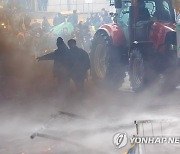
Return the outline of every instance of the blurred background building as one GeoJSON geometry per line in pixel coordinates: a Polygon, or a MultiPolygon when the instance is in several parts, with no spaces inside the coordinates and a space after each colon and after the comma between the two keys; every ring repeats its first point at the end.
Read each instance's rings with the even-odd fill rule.
{"type": "Polygon", "coordinates": [[[99,11],[103,8],[110,11],[114,8],[109,6],[109,0],[0,0],[0,4],[4,3],[5,5],[9,5],[13,6],[13,5],[24,10],[26,10],[29,12],[35,12],[33,11],[42,12],[67,12],[71,11],[76,10],[80,13],[90,13],[101,12],[99,11]]]}
{"type": "Polygon", "coordinates": [[[48,3],[48,11],[51,12],[64,11],[68,11],[77,10],[82,13],[97,12],[98,12],[102,9],[100,8],[106,8],[104,9],[108,10],[110,9],[109,2],[108,0],[49,0],[48,3]]]}

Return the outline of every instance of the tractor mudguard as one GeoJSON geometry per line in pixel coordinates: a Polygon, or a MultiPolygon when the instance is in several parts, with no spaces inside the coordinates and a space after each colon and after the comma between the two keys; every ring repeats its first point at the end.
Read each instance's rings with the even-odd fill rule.
{"type": "Polygon", "coordinates": [[[150,41],[154,42],[153,43],[153,47],[157,50],[162,46],[166,44],[167,41],[170,42],[168,41],[172,42],[173,40],[173,43],[175,38],[176,40],[176,28],[175,24],[171,23],[157,22],[155,22],[152,26],[150,31],[150,35],[149,37],[150,41]]]}
{"type": "Polygon", "coordinates": [[[106,24],[100,27],[98,31],[96,32],[95,37],[98,34],[105,35],[109,37],[111,41],[112,45],[116,47],[123,46],[125,42],[125,37],[123,32],[119,26],[117,24],[113,23],[114,24],[106,24]]]}

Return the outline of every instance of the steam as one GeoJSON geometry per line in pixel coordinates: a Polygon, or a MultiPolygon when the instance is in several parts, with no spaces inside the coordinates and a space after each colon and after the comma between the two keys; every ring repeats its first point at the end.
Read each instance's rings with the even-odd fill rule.
{"type": "MultiPolygon", "coordinates": [[[[82,99],[75,97],[73,93],[69,94],[68,98],[59,94],[58,87],[52,75],[52,62],[46,61],[41,63],[37,62],[33,53],[33,48],[25,46],[23,48],[18,46],[18,41],[15,36],[8,36],[1,37],[0,41],[1,69],[2,67],[0,110],[1,130],[0,135],[1,139],[0,144],[0,153],[4,153],[8,154],[17,153],[33,154],[40,153],[77,153],[81,154],[88,153],[92,153],[96,154],[103,153],[123,153],[125,149],[116,149],[112,143],[112,138],[115,133],[120,132],[126,132],[131,136],[136,134],[134,120],[161,119],[169,119],[176,120],[171,124],[164,126],[164,134],[173,135],[179,135],[179,125],[177,121],[179,120],[179,90],[160,96],[157,84],[151,87],[142,93],[136,93],[132,92],[128,84],[128,79],[119,92],[115,93],[102,89],[98,89],[91,80],[86,85],[87,89],[86,96],[82,99]],[[64,116],[57,115],[57,118],[52,119],[50,123],[46,125],[48,120],[52,115],[60,113],[59,111],[67,112],[84,118],[64,116]],[[32,140],[30,136],[38,131],[40,135],[32,140]],[[42,127],[43,130],[39,131],[42,127]]],[[[154,145],[148,153],[179,153],[179,148],[173,145],[163,146],[154,145]]],[[[148,125],[145,133],[151,135],[151,129],[148,125]]],[[[154,126],[156,133],[160,126],[154,126]]]]}

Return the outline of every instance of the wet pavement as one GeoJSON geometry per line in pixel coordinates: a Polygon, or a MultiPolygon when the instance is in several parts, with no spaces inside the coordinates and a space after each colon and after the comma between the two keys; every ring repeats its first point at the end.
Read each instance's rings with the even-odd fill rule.
{"type": "MultiPolygon", "coordinates": [[[[41,154],[46,153],[51,154],[82,153],[101,154],[122,153],[130,147],[128,146],[122,149],[118,149],[113,145],[112,140],[115,133],[120,132],[127,132],[129,136],[136,134],[134,120],[143,120],[168,119],[172,121],[169,125],[163,128],[163,134],[178,136],[179,132],[179,127],[180,107],[179,103],[180,97],[180,90],[178,89],[171,93],[163,95],[156,92],[156,88],[145,91],[141,93],[136,93],[132,92],[127,79],[122,88],[116,93],[99,89],[94,87],[89,90],[84,98],[80,99],[74,96],[68,96],[68,98],[58,95],[49,95],[45,96],[40,94],[39,95],[23,96],[15,96],[9,99],[1,99],[0,112],[0,119],[1,123],[0,134],[1,139],[0,144],[0,153],[13,154],[41,154]],[[32,140],[31,135],[34,135],[32,140]]],[[[153,153],[179,153],[180,149],[179,145],[160,146],[156,145],[153,148],[153,153]]],[[[145,135],[152,135],[151,126],[145,126],[145,135]]],[[[158,135],[160,127],[158,126],[154,126],[154,130],[158,135]]]]}

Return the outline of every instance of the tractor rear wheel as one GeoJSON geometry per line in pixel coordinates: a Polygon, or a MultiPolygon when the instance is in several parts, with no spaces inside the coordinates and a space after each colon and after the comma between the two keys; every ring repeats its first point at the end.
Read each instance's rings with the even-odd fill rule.
{"type": "Polygon", "coordinates": [[[98,86],[107,88],[113,90],[118,90],[119,87],[122,86],[123,81],[124,83],[125,73],[125,64],[124,64],[121,62],[122,56],[120,51],[117,49],[120,49],[113,46],[112,47],[110,40],[108,36],[104,34],[100,34],[96,35],[92,43],[91,54],[90,52],[91,66],[91,73],[94,81],[98,86]]]}
{"type": "Polygon", "coordinates": [[[134,48],[133,50],[132,48],[130,59],[130,67],[129,74],[131,86],[133,91],[138,92],[143,90],[149,86],[152,82],[153,81],[157,78],[157,74],[152,68],[148,59],[149,58],[145,58],[145,57],[142,53],[140,48],[134,48]]]}

